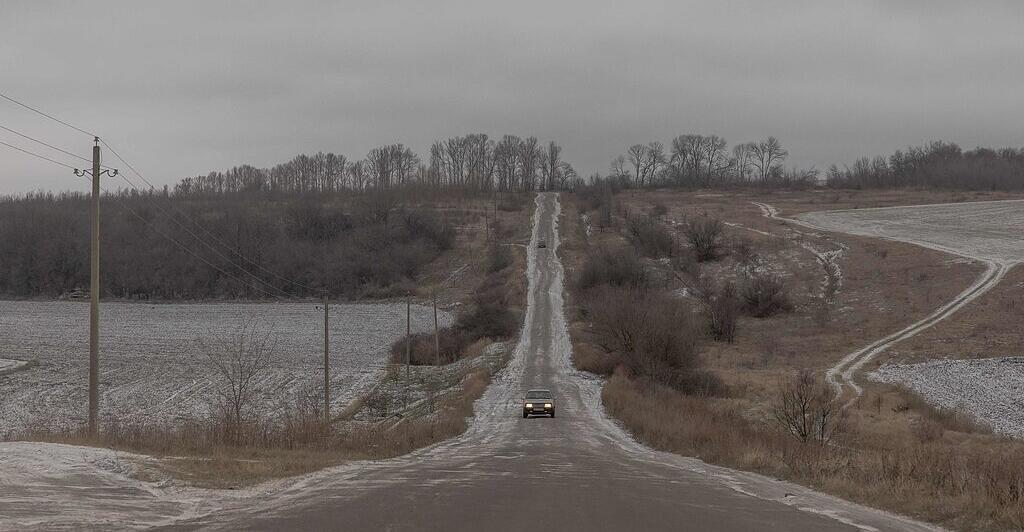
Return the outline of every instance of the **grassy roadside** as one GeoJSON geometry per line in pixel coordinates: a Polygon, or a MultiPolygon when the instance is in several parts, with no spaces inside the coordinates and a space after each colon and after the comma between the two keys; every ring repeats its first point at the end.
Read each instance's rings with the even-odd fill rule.
{"type": "Polygon", "coordinates": [[[938,202],[944,198],[893,197],[838,191],[836,201],[814,193],[777,193],[766,199],[742,192],[729,194],[669,191],[629,191],[598,198],[582,195],[563,197],[563,252],[568,270],[575,362],[578,367],[609,376],[601,397],[607,410],[640,439],[654,448],[702,458],[709,462],[791,480],[848,499],[962,530],[1002,530],[1024,528],[1024,444],[994,435],[958,413],[933,409],[914,394],[888,386],[870,384],[864,397],[844,415],[819,416],[826,404],[819,379],[807,397],[810,428],[827,428],[827,437],[801,439],[791,425],[779,421],[786,412],[784,398],[794,391],[794,374],[803,367],[819,373],[846,353],[925,314],[970,283],[978,268],[911,245],[829,235],[807,234],[761,216],[752,200],[786,205],[786,213],[829,208],[821,203],[854,207],[917,201],[938,202]],[[602,272],[599,283],[615,289],[670,294],[690,315],[675,322],[688,324],[690,340],[674,338],[673,354],[656,357],[687,361],[684,373],[712,375],[703,381],[721,380],[723,387],[686,385],[682,379],[665,379],[665,367],[642,362],[667,343],[636,347],[619,341],[625,328],[609,329],[593,302],[593,270],[602,272]],[[757,276],[766,274],[779,281],[789,309],[763,315],[744,297],[757,276]],[[705,217],[722,221],[721,246],[714,260],[698,261],[687,232],[705,217]],[[825,298],[823,271],[808,247],[821,252],[838,248],[845,245],[839,264],[842,270],[841,287],[825,298]],[[734,327],[732,341],[720,334],[723,320],[734,327]],[[722,287],[730,282],[741,297],[734,299],[722,287]],[[615,261],[606,260],[608,249],[619,250],[615,261]]]}
{"type": "MultiPolygon", "coordinates": [[[[40,428],[19,434],[15,439],[109,448],[153,457],[140,465],[138,478],[209,488],[240,488],[273,479],[299,475],[356,460],[392,458],[464,433],[475,402],[489,385],[492,374],[503,366],[507,356],[494,356],[486,346],[503,347],[501,354],[515,342],[517,327],[510,329],[504,323],[519,320],[526,300],[526,251],[518,242],[529,239],[532,211],[529,199],[509,196],[488,216],[466,216],[456,236],[456,255],[427,266],[429,284],[443,285],[445,280],[454,280],[444,293],[445,302],[459,309],[456,326],[443,334],[458,337],[448,344],[440,366],[429,367],[434,358],[433,340],[413,339],[418,348],[412,367],[420,382],[438,382],[437,388],[418,386],[431,394],[428,407],[405,406],[405,382],[399,382],[404,371],[393,365],[386,372],[381,383],[370,394],[353,402],[345,411],[335,415],[329,425],[323,421],[322,394],[312,391],[272,419],[253,411],[240,422],[220,414],[204,419],[189,419],[171,425],[107,424],[93,437],[82,431],[63,432],[40,428]],[[498,302],[503,305],[499,314],[493,305],[498,302]]],[[[416,296],[430,298],[429,288],[416,296]]]]}

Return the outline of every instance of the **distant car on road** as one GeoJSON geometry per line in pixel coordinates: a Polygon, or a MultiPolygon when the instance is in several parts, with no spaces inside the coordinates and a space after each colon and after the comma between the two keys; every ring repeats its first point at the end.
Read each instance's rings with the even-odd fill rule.
{"type": "Polygon", "coordinates": [[[528,391],[524,400],[523,411],[523,418],[527,418],[531,415],[547,415],[553,418],[555,417],[555,403],[552,392],[546,389],[534,389],[528,391]]]}
{"type": "Polygon", "coordinates": [[[541,240],[541,241],[538,242],[537,247],[540,248],[546,248],[547,246],[546,241],[541,240]]]}

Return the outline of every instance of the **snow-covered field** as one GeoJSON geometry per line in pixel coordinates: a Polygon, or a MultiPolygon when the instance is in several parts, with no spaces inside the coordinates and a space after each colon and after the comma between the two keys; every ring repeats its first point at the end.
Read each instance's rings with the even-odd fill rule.
{"type": "MultiPolygon", "coordinates": [[[[201,304],[108,303],[101,309],[101,419],[123,423],[172,421],[206,411],[212,393],[209,368],[202,361],[200,339],[208,344],[235,334],[247,320],[254,320],[262,330],[270,333],[276,345],[274,362],[261,383],[269,410],[294,399],[297,393],[318,387],[322,380],[323,316],[314,303],[262,304],[215,303],[201,304]]],[[[28,368],[0,373],[0,437],[30,426],[68,426],[82,422],[86,413],[88,362],[88,304],[84,302],[22,302],[0,301],[0,359],[32,363],[28,368]]],[[[388,346],[405,332],[405,305],[401,303],[339,304],[331,306],[331,358],[333,402],[341,406],[371,386],[384,367],[388,346]]],[[[433,312],[429,307],[412,307],[413,331],[433,330],[433,312]]],[[[451,323],[451,314],[439,312],[441,327],[451,323]]]]}
{"type": "MultiPolygon", "coordinates": [[[[860,388],[853,380],[854,374],[870,360],[894,344],[937,324],[1000,283],[1008,269],[1024,261],[1024,239],[1020,233],[1024,223],[1024,200],[999,201],[910,206],[805,213],[798,216],[796,222],[821,229],[907,242],[955,254],[984,263],[988,267],[973,284],[933,313],[897,332],[848,355],[828,372],[829,380],[840,387],[840,380],[846,381],[859,396],[860,388]]],[[[1024,435],[1024,416],[1020,407],[1024,404],[1024,364],[1017,358],[984,360],[939,360],[910,365],[885,365],[868,377],[875,380],[906,385],[939,406],[962,409],[991,424],[997,431],[1018,436],[1024,435]]]]}
{"type": "Polygon", "coordinates": [[[1024,225],[1024,200],[999,201],[928,205],[803,213],[796,218],[821,229],[909,242],[973,258],[985,259],[1006,264],[1020,262],[1024,257],[1024,240],[1021,236],[1021,229],[1024,225]]]}
{"type": "Polygon", "coordinates": [[[1017,437],[1024,437],[1024,357],[962,360],[935,360],[917,364],[885,364],[868,376],[872,380],[903,385],[924,396],[940,407],[965,411],[990,426],[997,432],[1017,437]]]}

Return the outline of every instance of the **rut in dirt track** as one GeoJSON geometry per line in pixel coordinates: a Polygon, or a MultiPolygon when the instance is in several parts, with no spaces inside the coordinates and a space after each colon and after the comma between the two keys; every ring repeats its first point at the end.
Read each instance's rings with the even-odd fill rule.
{"type": "MultiPolygon", "coordinates": [[[[763,216],[780,220],[817,231],[834,231],[906,242],[960,256],[985,264],[985,270],[969,287],[925,317],[893,333],[847,355],[826,371],[826,380],[835,388],[837,396],[844,394],[844,386],[851,390],[851,398],[843,405],[848,408],[863,393],[863,389],[856,381],[856,374],[866,364],[898,342],[912,337],[944,320],[997,285],[1017,260],[1007,258],[1005,253],[992,255],[978,251],[970,245],[958,246],[954,236],[951,243],[944,243],[942,239],[928,238],[928,230],[923,230],[920,235],[915,235],[912,229],[913,223],[884,223],[870,219],[873,213],[882,213],[878,220],[885,220],[885,215],[902,211],[917,212],[963,209],[962,204],[932,205],[808,213],[802,219],[781,217],[777,208],[764,203],[753,202],[761,211],[763,216]],[[861,227],[849,222],[854,221],[842,218],[851,215],[865,221],[861,227]]],[[[1015,202],[982,202],[986,203],[1020,205],[1015,202]]],[[[934,223],[926,229],[934,231],[939,224],[934,223]]]]}

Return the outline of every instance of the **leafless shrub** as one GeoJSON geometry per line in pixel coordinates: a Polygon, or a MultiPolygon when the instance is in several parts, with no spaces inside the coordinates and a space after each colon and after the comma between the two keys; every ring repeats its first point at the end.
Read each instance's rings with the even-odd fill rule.
{"type": "Polygon", "coordinates": [[[747,276],[742,285],[740,291],[744,309],[750,316],[762,318],[767,317],[783,312],[790,312],[793,308],[789,293],[782,278],[768,272],[753,272],[747,276]]]}
{"type": "Polygon", "coordinates": [[[637,249],[647,257],[665,257],[673,255],[674,239],[666,227],[655,218],[650,216],[636,216],[628,219],[628,229],[630,240],[637,249]]]}
{"type": "MultiPolygon", "coordinates": [[[[410,357],[412,365],[423,365],[448,364],[461,358],[463,350],[473,341],[467,334],[456,328],[444,328],[439,330],[436,344],[433,332],[413,334],[410,339],[410,357]],[[439,345],[440,351],[436,350],[439,345]]],[[[405,364],[406,352],[406,338],[398,338],[392,345],[390,351],[392,363],[405,364]]]]}
{"type": "Polygon", "coordinates": [[[699,332],[693,314],[684,302],[656,292],[634,289],[605,287],[591,293],[585,303],[593,320],[596,342],[607,352],[615,354],[625,368],[635,377],[671,387],[685,393],[703,393],[715,395],[724,393],[724,385],[714,376],[702,371],[698,352],[699,332]]]}
{"type": "Polygon", "coordinates": [[[722,237],[724,227],[720,220],[710,217],[705,213],[699,216],[686,220],[684,231],[685,236],[695,251],[699,262],[713,261],[719,257],[723,246],[722,237]]]}
{"type": "Polygon", "coordinates": [[[496,273],[501,271],[513,263],[512,255],[508,246],[497,242],[492,242],[488,249],[487,262],[487,273],[496,273]]]}
{"type": "Polygon", "coordinates": [[[755,263],[758,256],[754,243],[748,238],[744,237],[736,237],[731,242],[731,254],[740,265],[747,267],[755,263]]]}
{"type": "Polygon", "coordinates": [[[610,249],[604,248],[590,251],[584,261],[579,271],[576,283],[578,290],[585,290],[603,285],[617,286],[646,287],[649,283],[648,275],[636,254],[632,249],[624,247],[610,249]]]}
{"type": "Polygon", "coordinates": [[[238,332],[229,338],[224,338],[210,346],[200,341],[203,362],[212,374],[215,412],[223,421],[226,439],[233,442],[238,441],[246,424],[254,421],[258,416],[259,382],[269,368],[274,355],[275,346],[270,333],[261,333],[255,321],[249,320],[242,325],[238,332]]]}
{"type": "Polygon", "coordinates": [[[704,295],[704,313],[708,332],[712,339],[731,343],[735,341],[740,311],[740,302],[735,285],[728,281],[712,293],[704,295]]]}
{"type": "Polygon", "coordinates": [[[573,344],[572,357],[575,365],[578,369],[591,372],[600,375],[608,376],[612,374],[614,370],[619,364],[619,360],[614,354],[606,352],[603,348],[592,344],[584,343],[577,343],[573,344]]]}
{"type": "Polygon", "coordinates": [[[700,275],[700,264],[694,251],[688,248],[681,248],[677,246],[676,252],[672,255],[672,266],[674,270],[684,273],[692,279],[696,280],[700,275]]]}
{"type": "Polygon", "coordinates": [[[818,380],[811,371],[806,369],[800,371],[787,383],[781,388],[772,406],[772,416],[778,427],[803,443],[813,442],[823,445],[829,443],[841,429],[843,424],[839,406],[834,392],[818,380]]]}

